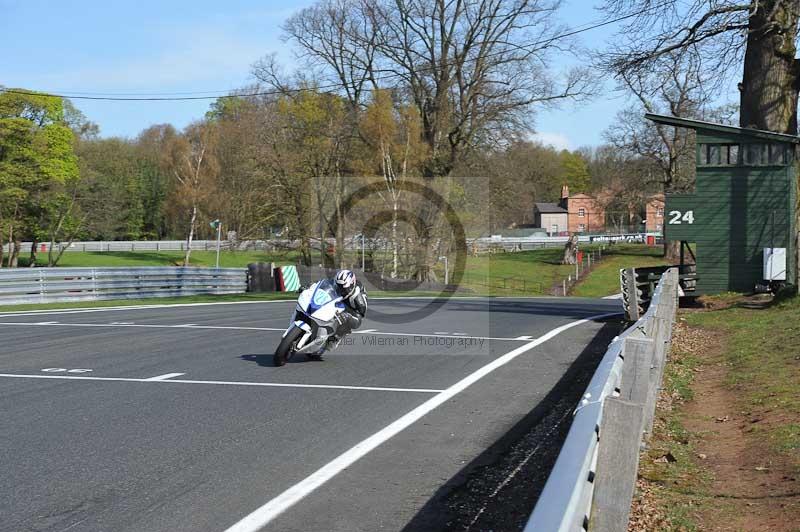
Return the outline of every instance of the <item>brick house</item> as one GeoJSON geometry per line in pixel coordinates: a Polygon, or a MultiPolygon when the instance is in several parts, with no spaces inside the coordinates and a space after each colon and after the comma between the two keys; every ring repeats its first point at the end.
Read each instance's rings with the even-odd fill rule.
{"type": "Polygon", "coordinates": [[[664,226],[664,214],[665,199],[663,194],[658,194],[649,196],[645,211],[646,228],[646,232],[663,232],[664,226]]]}
{"type": "Polygon", "coordinates": [[[580,193],[570,197],[568,186],[564,185],[562,188],[561,198],[559,205],[567,211],[567,218],[568,232],[573,233],[595,233],[605,231],[605,210],[599,202],[597,197],[592,195],[580,193]]]}

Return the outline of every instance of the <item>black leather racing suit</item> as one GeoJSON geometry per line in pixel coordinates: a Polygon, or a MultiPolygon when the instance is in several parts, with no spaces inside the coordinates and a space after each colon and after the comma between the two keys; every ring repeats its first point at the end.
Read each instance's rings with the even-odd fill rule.
{"type": "Polygon", "coordinates": [[[339,325],[335,336],[340,339],[360,326],[367,311],[367,295],[365,289],[360,281],[356,281],[355,285],[348,296],[343,299],[346,308],[337,317],[339,325]]]}

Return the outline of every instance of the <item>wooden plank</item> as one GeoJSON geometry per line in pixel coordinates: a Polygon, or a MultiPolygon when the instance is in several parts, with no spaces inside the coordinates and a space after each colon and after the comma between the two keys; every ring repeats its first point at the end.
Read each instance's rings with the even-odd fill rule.
{"type": "Polygon", "coordinates": [[[641,427],[643,414],[642,406],[616,398],[607,398],[604,403],[599,440],[597,471],[595,483],[591,530],[598,532],[623,532],[627,530],[631,504],[634,492],[638,466],[641,431],[630,430],[634,427],[641,427]]]}
{"type": "Polygon", "coordinates": [[[624,361],[621,378],[620,397],[624,400],[642,405],[646,402],[650,380],[650,371],[655,348],[653,339],[643,338],[626,338],[623,345],[624,361]]]}

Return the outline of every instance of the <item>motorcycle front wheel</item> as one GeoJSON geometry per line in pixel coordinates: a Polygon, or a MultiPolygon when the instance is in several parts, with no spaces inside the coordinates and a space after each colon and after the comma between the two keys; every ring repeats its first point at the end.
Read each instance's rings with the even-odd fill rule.
{"type": "Polygon", "coordinates": [[[279,367],[285,365],[288,360],[294,353],[296,343],[302,335],[303,331],[296,327],[291,329],[281,341],[274,354],[274,365],[279,367]]]}

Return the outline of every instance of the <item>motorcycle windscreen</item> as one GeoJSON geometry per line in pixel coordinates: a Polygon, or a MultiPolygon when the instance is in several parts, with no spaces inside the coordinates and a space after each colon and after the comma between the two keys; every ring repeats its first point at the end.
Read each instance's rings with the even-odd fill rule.
{"type": "Polygon", "coordinates": [[[335,287],[329,280],[323,280],[318,283],[312,296],[309,306],[309,311],[313,312],[332,301],[338,297],[335,287]]]}

